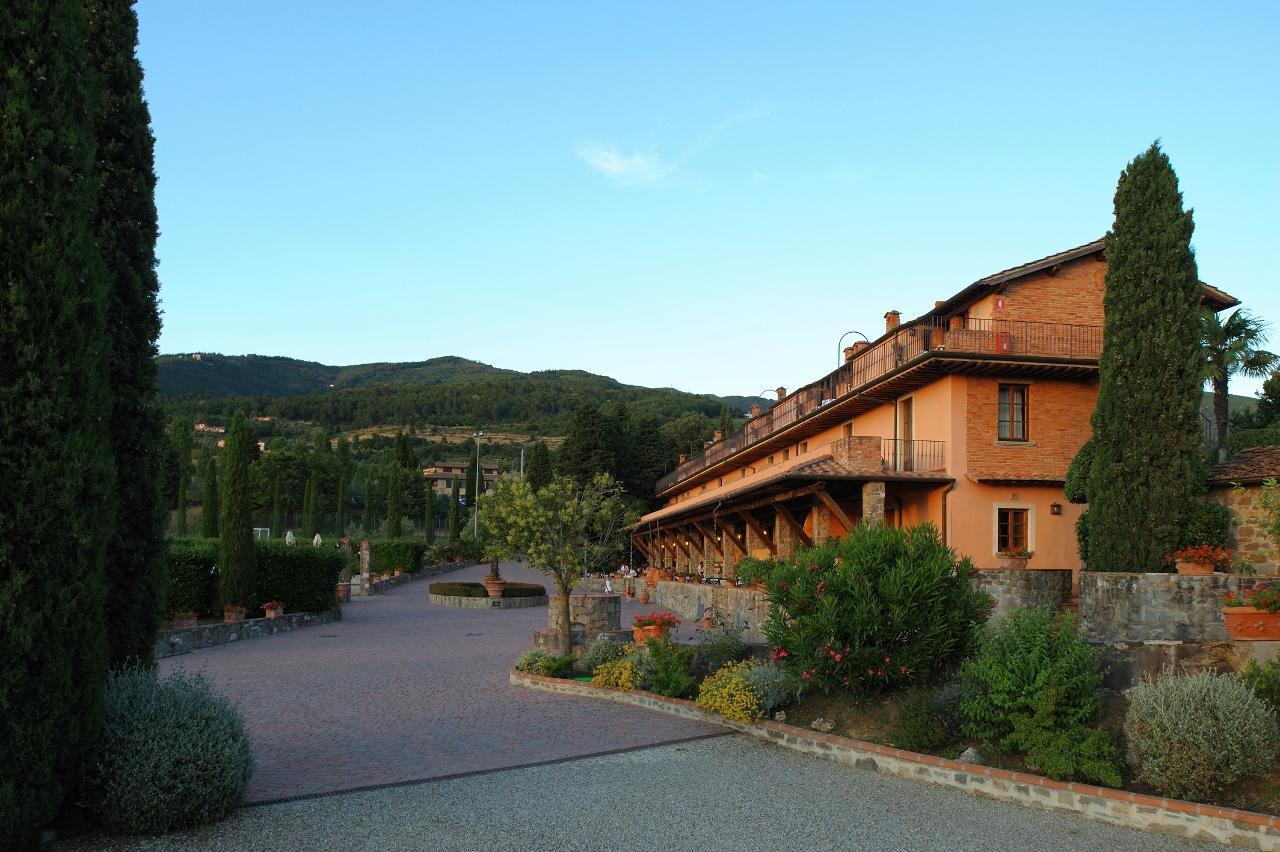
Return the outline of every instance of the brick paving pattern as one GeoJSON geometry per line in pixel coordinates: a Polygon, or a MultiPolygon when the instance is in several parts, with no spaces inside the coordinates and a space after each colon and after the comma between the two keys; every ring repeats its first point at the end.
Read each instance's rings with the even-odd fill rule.
{"type": "MultiPolygon", "coordinates": [[[[246,799],[257,802],[581,756],[717,733],[722,729],[620,705],[549,695],[509,685],[508,668],[531,645],[532,631],[546,626],[546,607],[491,611],[439,607],[426,603],[428,582],[411,582],[380,595],[345,604],[343,621],[249,643],[228,645],[161,660],[161,672],[201,668],[224,693],[241,704],[255,748],[257,767],[246,799]]],[[[502,568],[507,579],[548,583],[545,577],[513,563],[502,568]]],[[[445,576],[454,580],[477,580],[487,572],[485,566],[473,566],[445,576]]],[[[624,601],[623,624],[628,627],[633,615],[653,608],[624,601]]]]}

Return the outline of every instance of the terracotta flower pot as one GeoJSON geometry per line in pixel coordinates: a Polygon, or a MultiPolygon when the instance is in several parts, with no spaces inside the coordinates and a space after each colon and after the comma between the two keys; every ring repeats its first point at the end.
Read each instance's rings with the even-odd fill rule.
{"type": "Polygon", "coordinates": [[[490,598],[501,598],[507,581],[500,578],[486,576],[482,581],[490,598]]]}
{"type": "Polygon", "coordinates": [[[350,583],[345,583],[341,582],[336,585],[337,599],[341,602],[349,602],[351,597],[351,587],[350,583]]]}
{"type": "Polygon", "coordinates": [[[636,599],[638,603],[645,604],[650,602],[650,594],[648,588],[643,587],[637,592],[636,599]]]}
{"type": "Polygon", "coordinates": [[[1176,561],[1176,569],[1178,574],[1187,575],[1209,575],[1214,573],[1214,569],[1211,563],[1201,561],[1180,559],[1176,561]]]}
{"type": "Polygon", "coordinates": [[[228,610],[224,609],[224,623],[230,623],[243,622],[245,619],[245,610],[242,608],[232,610],[228,610]]]}
{"type": "Polygon", "coordinates": [[[999,570],[1026,570],[1028,562],[1028,557],[1004,556],[998,556],[998,563],[999,570]]]}
{"type": "Polygon", "coordinates": [[[186,618],[174,618],[171,623],[173,629],[188,629],[198,627],[198,619],[195,617],[188,617],[186,618]]]}
{"type": "Polygon", "coordinates": [[[284,607],[270,607],[264,609],[265,617],[269,619],[275,619],[284,614],[284,607]]]}
{"type": "Polygon", "coordinates": [[[641,627],[633,627],[633,641],[638,645],[643,645],[650,641],[655,641],[660,640],[665,636],[667,631],[661,625],[652,625],[641,627]]]}
{"type": "Polygon", "coordinates": [[[1224,607],[1225,626],[1230,638],[1237,640],[1280,640],[1280,612],[1270,612],[1247,606],[1240,607],[1224,607]]]}

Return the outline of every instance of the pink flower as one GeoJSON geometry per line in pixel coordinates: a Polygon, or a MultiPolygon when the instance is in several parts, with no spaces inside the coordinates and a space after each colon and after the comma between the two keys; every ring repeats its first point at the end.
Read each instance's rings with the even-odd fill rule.
{"type": "Polygon", "coordinates": [[[839,663],[842,659],[842,655],[837,653],[838,654],[834,654],[834,660],[839,663]]]}
{"type": "Polygon", "coordinates": [[[885,656],[883,662],[887,664],[891,662],[891,658],[887,656],[885,656]]]}
{"type": "Polygon", "coordinates": [[[814,562],[809,564],[808,568],[810,572],[816,572],[820,570],[818,563],[814,562]]]}
{"type": "Polygon", "coordinates": [[[802,672],[802,679],[807,680],[811,679],[811,675],[810,671],[806,670],[802,672]]]}
{"type": "Polygon", "coordinates": [[[777,660],[787,657],[788,655],[787,651],[781,646],[775,646],[772,650],[772,659],[777,660]]]}
{"type": "Polygon", "coordinates": [[[902,666],[899,668],[900,674],[904,675],[908,674],[908,670],[906,666],[902,666]]]}

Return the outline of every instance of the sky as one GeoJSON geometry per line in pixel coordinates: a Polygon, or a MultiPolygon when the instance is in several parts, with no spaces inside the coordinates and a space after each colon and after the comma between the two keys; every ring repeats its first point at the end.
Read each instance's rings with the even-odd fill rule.
{"type": "MultiPolygon", "coordinates": [[[[1280,348],[1280,292],[1273,257],[1280,214],[1280,5],[1273,2],[1048,4],[382,2],[141,0],[139,49],[156,138],[163,352],[271,353],[339,365],[456,355],[515,370],[582,369],[633,384],[744,396],[809,383],[837,366],[840,336],[851,329],[876,338],[891,308],[911,319],[978,278],[1101,237],[1110,226],[1115,182],[1128,160],[1159,138],[1178,172],[1185,203],[1194,209],[1199,273],[1275,325],[1274,348],[1280,348]]],[[[1251,393],[1260,383],[1237,380],[1232,391],[1251,393]]]]}

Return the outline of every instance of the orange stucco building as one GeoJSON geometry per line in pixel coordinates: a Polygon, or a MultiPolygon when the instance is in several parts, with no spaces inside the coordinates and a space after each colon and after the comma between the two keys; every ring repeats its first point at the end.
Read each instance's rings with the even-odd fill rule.
{"type": "MultiPolygon", "coordinates": [[[[1064,500],[1062,486],[1070,461],[1090,435],[1101,349],[1106,262],[1100,240],[982,278],[908,323],[890,310],[882,337],[846,349],[843,366],[791,394],[780,388],[778,402],[732,434],[718,438],[658,482],[657,492],[666,504],[642,518],[632,538],[654,566],[730,577],[742,556],[788,556],[798,547],[838,536],[863,520],[882,519],[893,526],[933,522],[946,542],[983,569],[996,569],[1001,551],[1028,551],[1030,569],[1078,569],[1079,563],[1074,527],[1082,508],[1064,500]]],[[[1204,284],[1204,302],[1217,311],[1239,303],[1232,296],[1204,284]]]]}

